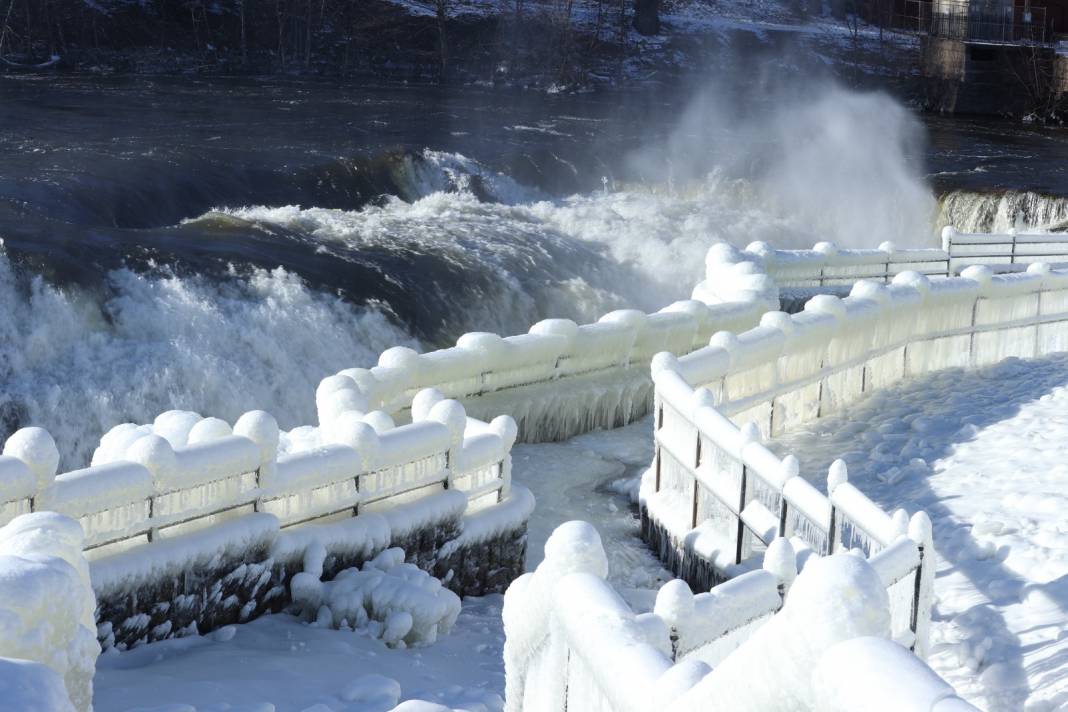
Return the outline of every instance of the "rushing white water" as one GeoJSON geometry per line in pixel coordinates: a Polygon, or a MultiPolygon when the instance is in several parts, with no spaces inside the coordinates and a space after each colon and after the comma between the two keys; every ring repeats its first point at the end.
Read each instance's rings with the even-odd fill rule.
{"type": "Polygon", "coordinates": [[[146,422],[169,408],[187,408],[233,421],[242,412],[256,408],[269,409],[286,428],[312,421],[315,413],[313,393],[320,378],[341,368],[372,363],[383,348],[413,341],[376,311],[357,309],[339,299],[310,290],[299,279],[281,268],[218,281],[162,275],[148,276],[121,269],[109,275],[110,294],[103,298],[76,288],[56,288],[35,277],[27,284],[19,282],[7,257],[0,255],[0,302],[6,305],[0,314],[0,407],[8,433],[14,425],[42,425],[51,431],[62,453],[62,469],[86,466],[96,440],[113,425],[126,421],[146,422]]]}
{"type": "Polygon", "coordinates": [[[1011,228],[1019,230],[1063,230],[1068,224],[1068,199],[1027,191],[1014,191],[983,193],[968,191],[953,191],[942,197],[938,225],[952,225],[963,232],[1004,232],[1011,228]]]}

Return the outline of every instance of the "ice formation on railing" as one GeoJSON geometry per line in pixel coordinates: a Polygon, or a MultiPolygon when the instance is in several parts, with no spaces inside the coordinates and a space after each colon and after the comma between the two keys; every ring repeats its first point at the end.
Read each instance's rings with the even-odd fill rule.
{"type": "Polygon", "coordinates": [[[262,411],[247,412],[233,424],[187,411],[168,411],[149,424],[120,424],[103,436],[90,467],[57,475],[58,452],[49,434],[41,428],[24,428],[9,437],[0,460],[0,524],[30,510],[52,510],[77,519],[85,532],[85,546],[94,558],[186,533],[256,511],[275,515],[283,527],[336,515],[378,510],[443,489],[456,489],[467,494],[472,512],[507,496],[511,480],[510,450],[517,434],[513,419],[504,415],[487,424],[467,417],[463,406],[432,391],[416,394],[421,409],[414,423],[397,427],[383,412],[366,412],[366,405],[347,379],[329,392],[331,409],[320,424],[281,434],[273,417],[262,411]]]}
{"type": "MultiPolygon", "coordinates": [[[[90,583],[88,565],[82,553],[82,531],[76,522],[58,514],[43,512],[21,515],[0,529],[0,655],[0,686],[6,692],[2,703],[7,709],[88,712],[92,705],[92,679],[100,649],[96,641],[94,613],[97,604],[90,583]]],[[[41,445],[41,440],[24,436],[20,441],[41,445]]],[[[43,448],[38,454],[49,455],[48,448],[43,448]]]]}
{"type": "Polygon", "coordinates": [[[810,562],[798,575],[795,553],[785,539],[775,539],[764,557],[764,566],[694,596],[683,581],[670,581],[660,589],[653,612],[634,613],[605,580],[608,568],[597,532],[583,521],[562,524],[547,542],[545,559],[535,572],[517,578],[505,596],[505,631],[506,709],[512,712],[553,712],[571,709],[641,712],[720,708],[769,711],[822,710],[823,701],[838,706],[854,700],[853,710],[869,708],[857,702],[847,681],[833,680],[828,690],[829,656],[839,660],[843,651],[858,649],[867,668],[854,661],[850,666],[882,690],[883,709],[973,710],[918,659],[888,639],[891,633],[891,605],[885,589],[887,559],[866,560],[846,553],[810,562]],[[850,649],[848,641],[863,641],[850,649]]]}
{"type": "Polygon", "coordinates": [[[712,332],[723,329],[745,329],[755,323],[760,314],[778,303],[765,275],[763,290],[756,285],[743,288],[743,278],[727,300],[715,297],[698,288],[693,299],[676,302],[650,315],[636,310],[614,311],[592,324],[579,325],[569,319],[547,319],[533,325],[528,333],[506,337],[482,332],[463,334],[452,347],[421,354],[407,347],[394,347],[382,353],[375,368],[348,368],[324,379],[315,395],[321,428],[334,421],[337,413],[347,410],[371,411],[385,423],[409,419],[416,395],[423,389],[433,389],[446,397],[460,400],[474,413],[507,412],[517,420],[522,437],[528,440],[554,440],[599,427],[615,427],[647,412],[651,394],[647,366],[654,354],[665,349],[685,354],[706,344],[712,332]]]}
{"type": "Polygon", "coordinates": [[[886,386],[908,374],[991,363],[1010,356],[1031,357],[1068,347],[1068,273],[1035,262],[1022,273],[997,275],[985,264],[967,267],[960,278],[930,279],[914,271],[897,274],[889,285],[864,280],[855,284],[847,298],[817,295],[798,314],[765,313],[759,326],[739,334],[717,333],[708,347],[680,357],[660,353],[651,364],[656,391],[655,460],[642,482],[643,533],[674,569],[706,584],[743,571],[746,560],[776,537],[789,537],[802,557],[855,548],[873,560],[885,560],[892,571],[885,578],[894,612],[894,637],[924,655],[931,594],[930,524],[923,515],[886,514],[848,482],[843,462],[830,468],[827,496],[799,476],[797,457],[777,457],[759,441],[851,404],[868,391],[886,386]]]}

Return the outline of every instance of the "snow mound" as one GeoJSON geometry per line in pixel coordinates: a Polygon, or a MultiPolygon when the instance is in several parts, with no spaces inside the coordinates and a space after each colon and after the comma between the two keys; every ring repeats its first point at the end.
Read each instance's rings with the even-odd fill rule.
{"type": "Polygon", "coordinates": [[[0,663],[0,700],[18,710],[74,710],[86,712],[92,707],[92,680],[99,651],[95,632],[95,597],[90,584],[88,565],[82,553],[83,535],[80,525],[71,519],[50,511],[21,515],[0,530],[0,657],[20,659],[0,663]],[[63,680],[65,704],[48,705],[55,696],[54,677],[63,680]],[[10,702],[27,693],[35,702],[24,706],[10,702]],[[42,665],[51,672],[41,671],[42,665]]]}
{"type": "Polygon", "coordinates": [[[442,586],[440,581],[412,564],[404,562],[404,550],[392,547],[382,552],[359,568],[343,569],[332,581],[320,582],[321,564],[316,556],[306,556],[306,570],[294,576],[290,586],[294,605],[305,619],[318,626],[356,630],[381,640],[390,647],[399,648],[429,645],[450,631],[460,611],[461,603],[457,595],[442,586]]]}

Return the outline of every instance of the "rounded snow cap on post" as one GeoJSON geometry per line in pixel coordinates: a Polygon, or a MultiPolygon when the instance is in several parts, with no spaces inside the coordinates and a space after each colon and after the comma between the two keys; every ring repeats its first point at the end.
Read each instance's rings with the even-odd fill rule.
{"type": "Polygon", "coordinates": [[[888,254],[893,254],[897,250],[896,246],[893,242],[889,241],[883,241],[878,247],[879,250],[888,254]]]}
{"type": "Polygon", "coordinates": [[[908,529],[908,534],[909,538],[918,543],[930,542],[933,537],[933,530],[932,523],[927,513],[921,510],[914,513],[909,522],[908,529]]]}
{"type": "Polygon", "coordinates": [[[708,346],[713,347],[720,348],[732,355],[733,361],[733,353],[738,349],[739,343],[737,335],[729,331],[721,330],[713,334],[710,338],[708,346]]]}
{"type": "Polygon", "coordinates": [[[417,372],[419,360],[419,354],[414,350],[410,348],[401,346],[395,346],[381,353],[378,362],[378,366],[413,372],[417,372]]]}
{"type": "Polygon", "coordinates": [[[187,444],[190,431],[203,417],[199,414],[191,411],[179,410],[170,410],[158,415],[153,422],[153,432],[158,435],[168,440],[172,447],[177,448],[183,447],[187,444]]]}
{"type": "Polygon", "coordinates": [[[759,428],[755,423],[749,422],[742,426],[740,430],[740,440],[743,447],[751,443],[758,443],[762,441],[762,437],[759,428]]]}
{"type": "Polygon", "coordinates": [[[762,258],[766,258],[769,255],[773,254],[775,250],[768,242],[762,241],[754,241],[746,245],[745,252],[762,258]]]}
{"type": "Polygon", "coordinates": [[[844,319],[848,311],[840,298],[832,295],[823,294],[812,297],[804,306],[804,311],[825,314],[832,316],[838,320],[844,319]]]}
{"type": "Polygon", "coordinates": [[[1030,274],[1047,275],[1052,271],[1051,265],[1049,263],[1041,262],[1036,262],[1028,265],[1026,272],[1030,274]]]}
{"type": "Polygon", "coordinates": [[[177,469],[177,458],[169,441],[159,435],[145,435],[137,440],[128,447],[124,456],[125,460],[140,464],[150,472],[157,485],[174,475],[177,469]]]}
{"type": "Polygon", "coordinates": [[[702,407],[714,407],[716,404],[716,399],[712,391],[706,387],[700,387],[695,390],[690,397],[690,403],[691,413],[702,407]]]}
{"type": "Polygon", "coordinates": [[[317,404],[325,404],[329,397],[336,392],[346,390],[358,390],[359,386],[352,378],[346,375],[336,374],[322,379],[317,387],[315,396],[317,404]]]}
{"type": "Polygon", "coordinates": [[[489,425],[492,432],[500,437],[504,444],[506,450],[510,450],[516,441],[518,433],[518,428],[514,418],[508,415],[499,415],[492,420],[489,425]]]}
{"type": "Polygon", "coordinates": [[[598,323],[606,323],[619,324],[627,328],[639,330],[644,326],[647,319],[647,315],[641,311],[633,309],[624,309],[610,312],[599,318],[598,323]]]}
{"type": "Polygon", "coordinates": [[[231,427],[225,420],[213,417],[203,419],[194,425],[189,432],[187,440],[188,445],[208,442],[230,436],[234,433],[231,427]]]}
{"type": "Polygon", "coordinates": [[[565,337],[569,342],[573,341],[579,335],[579,327],[574,321],[569,319],[552,318],[540,321],[531,326],[527,333],[539,335],[549,335],[565,337]]]}
{"type": "Polygon", "coordinates": [[[585,521],[573,520],[559,525],[548,538],[545,545],[545,559],[560,576],[570,573],[581,572],[590,573],[602,579],[606,578],[608,571],[608,564],[600,536],[595,528],[585,521]]]}
{"type": "Polygon", "coordinates": [[[279,430],[275,417],[263,410],[254,410],[244,413],[236,422],[233,429],[234,434],[245,437],[257,444],[260,448],[261,462],[267,462],[273,459],[277,451],[279,439],[279,430]]]}
{"type": "Polygon", "coordinates": [[[354,449],[359,453],[363,465],[366,469],[376,460],[379,450],[379,441],[378,434],[372,426],[362,421],[356,413],[344,413],[331,427],[329,433],[330,441],[335,444],[345,445],[354,449]]]}
{"type": "Polygon", "coordinates": [[[797,329],[796,325],[789,314],[781,311],[773,311],[762,314],[760,321],[760,326],[774,328],[782,332],[787,339],[788,339],[796,333],[797,329]]]}
{"type": "Polygon", "coordinates": [[[449,431],[451,440],[456,443],[463,440],[467,419],[466,412],[462,404],[455,400],[448,399],[435,404],[430,411],[428,419],[444,424],[449,431]]]}
{"type": "Polygon", "coordinates": [[[983,265],[973,265],[964,269],[961,273],[961,277],[973,280],[979,283],[980,287],[985,288],[991,284],[993,276],[993,272],[989,266],[983,265]]]}
{"type": "Polygon", "coordinates": [[[336,391],[330,394],[319,409],[319,418],[321,426],[327,425],[343,413],[353,411],[359,412],[361,415],[369,411],[369,405],[367,399],[354,388],[336,391]]]}
{"type": "Polygon", "coordinates": [[[369,369],[361,368],[350,368],[340,371],[337,375],[349,378],[355,383],[359,391],[365,395],[369,400],[377,397],[381,384],[369,369]]]}
{"type": "Polygon", "coordinates": [[[948,225],[942,228],[941,234],[942,248],[944,252],[949,252],[952,240],[959,234],[953,225],[948,225]]]}
{"type": "Polygon", "coordinates": [[[705,260],[706,269],[711,269],[718,268],[726,264],[734,264],[744,260],[745,258],[737,248],[725,242],[721,242],[711,246],[706,253],[705,260]]]}
{"type": "Polygon", "coordinates": [[[659,590],[656,596],[653,612],[667,623],[673,626],[692,616],[695,608],[694,596],[687,583],[680,579],[672,579],[664,584],[659,590]]]}
{"type": "Polygon", "coordinates": [[[486,364],[493,364],[498,362],[502,359],[505,347],[502,337],[497,334],[489,332],[470,332],[462,335],[457,339],[456,347],[477,353],[486,364]]]}
{"type": "Polygon", "coordinates": [[[412,400],[411,409],[412,418],[413,422],[417,422],[427,419],[433,407],[437,404],[445,400],[445,396],[438,390],[433,388],[425,388],[416,393],[412,400]]]}
{"type": "Polygon", "coordinates": [[[3,447],[3,455],[15,457],[25,463],[35,477],[39,493],[54,480],[59,464],[60,456],[54,440],[47,430],[39,427],[27,427],[18,430],[10,436],[3,447]]]}
{"type": "Polygon", "coordinates": [[[369,425],[379,434],[392,430],[395,426],[395,422],[389,414],[381,410],[377,410],[364,414],[360,420],[369,425]]]}
{"type": "Polygon", "coordinates": [[[768,546],[763,559],[762,568],[776,576],[787,588],[793,583],[797,575],[797,558],[794,549],[786,537],[776,537],[768,546]]]}
{"type": "Polygon", "coordinates": [[[816,252],[829,257],[836,256],[840,250],[834,242],[828,241],[822,241],[815,244],[812,249],[816,252]]]}
{"type": "Polygon", "coordinates": [[[845,484],[848,480],[848,470],[845,461],[841,459],[836,459],[829,468],[827,483],[829,493],[833,493],[838,486],[845,484]]]}
{"type": "Polygon", "coordinates": [[[650,368],[651,375],[655,377],[659,372],[666,371],[678,372],[680,367],[679,361],[675,355],[669,352],[665,351],[658,353],[652,358],[650,368]]]}
{"type": "Polygon", "coordinates": [[[884,284],[871,280],[864,279],[854,283],[849,296],[874,301],[883,306],[890,304],[891,298],[888,289],[884,284]]]}
{"type": "Polygon", "coordinates": [[[896,286],[901,286],[910,287],[916,290],[925,298],[930,292],[930,281],[928,277],[918,272],[909,270],[902,272],[894,276],[891,283],[896,286]]]}

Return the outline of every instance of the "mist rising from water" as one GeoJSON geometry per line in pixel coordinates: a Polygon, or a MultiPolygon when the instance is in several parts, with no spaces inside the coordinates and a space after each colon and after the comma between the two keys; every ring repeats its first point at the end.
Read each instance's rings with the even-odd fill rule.
{"type": "MultiPolygon", "coordinates": [[[[748,185],[744,199],[752,202],[751,207],[790,225],[770,241],[778,247],[808,247],[816,240],[831,240],[844,247],[875,247],[885,240],[901,246],[933,246],[936,242],[934,223],[938,203],[925,179],[921,160],[925,138],[923,126],[910,111],[886,94],[850,91],[832,84],[823,84],[806,89],[772,90],[762,97],[741,96],[718,85],[703,89],[690,104],[663,145],[638,150],[630,159],[632,172],[673,187],[706,180],[708,175],[726,176],[748,185]]],[[[756,236],[736,233],[723,238],[742,247],[756,236]]]]}

